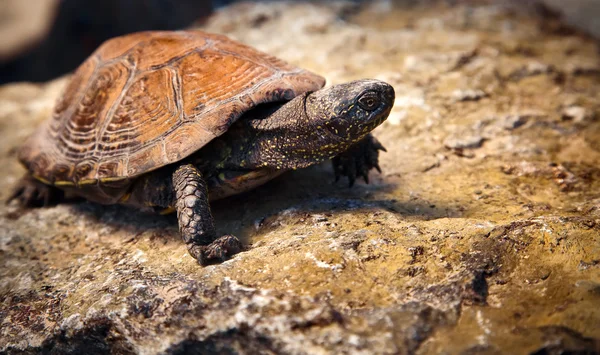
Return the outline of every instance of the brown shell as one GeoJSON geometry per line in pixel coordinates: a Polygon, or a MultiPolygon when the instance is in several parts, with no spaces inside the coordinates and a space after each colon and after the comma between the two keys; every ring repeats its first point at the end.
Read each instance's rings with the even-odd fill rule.
{"type": "Polygon", "coordinates": [[[55,107],[53,116],[32,135],[20,151],[20,158],[34,176],[49,183],[81,185],[135,177],[168,164],[178,161],[198,150],[214,138],[224,133],[232,123],[245,112],[260,103],[288,100],[304,92],[317,90],[323,86],[325,80],[319,76],[222,36],[198,31],[180,31],[176,32],[141,32],[112,39],[106,42],[78,68],[55,107]]]}

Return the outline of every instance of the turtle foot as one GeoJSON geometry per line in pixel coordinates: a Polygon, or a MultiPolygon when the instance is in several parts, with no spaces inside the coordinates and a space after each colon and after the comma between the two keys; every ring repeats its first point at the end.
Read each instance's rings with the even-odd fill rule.
{"type": "Polygon", "coordinates": [[[227,260],[232,256],[242,251],[242,244],[235,236],[229,235],[224,235],[215,240],[211,244],[202,246],[196,245],[190,246],[189,251],[192,256],[197,259],[198,263],[203,266],[219,263],[227,260]]]}
{"type": "Polygon", "coordinates": [[[6,201],[8,205],[11,201],[16,200],[21,207],[29,208],[34,207],[43,207],[56,204],[63,196],[63,192],[55,187],[45,184],[37,180],[30,176],[24,176],[15,188],[12,193],[6,201]]]}
{"type": "Polygon", "coordinates": [[[367,184],[369,183],[368,173],[372,169],[376,169],[380,174],[381,172],[378,162],[379,151],[387,151],[376,138],[369,134],[364,139],[350,147],[349,149],[332,159],[336,183],[342,175],[348,177],[349,186],[352,187],[357,177],[362,177],[367,184]]]}

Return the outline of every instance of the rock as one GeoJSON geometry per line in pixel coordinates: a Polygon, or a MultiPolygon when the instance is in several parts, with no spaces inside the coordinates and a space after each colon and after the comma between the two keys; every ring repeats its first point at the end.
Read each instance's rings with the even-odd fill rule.
{"type": "Polygon", "coordinates": [[[467,149],[480,148],[484,141],[484,138],[478,135],[469,135],[463,136],[460,135],[456,136],[450,136],[444,140],[444,146],[451,149],[467,149]]]}
{"type": "MultiPolygon", "coordinates": [[[[381,156],[382,175],[372,174],[371,185],[335,183],[328,164],[291,172],[252,192],[212,204],[219,231],[237,234],[251,248],[222,264],[200,268],[181,243],[174,218],[129,210],[125,207],[76,202],[43,209],[22,210],[0,203],[0,353],[290,353],[417,354],[440,353],[600,353],[600,314],[598,310],[600,275],[600,121],[561,119],[564,107],[578,106],[591,115],[599,106],[597,91],[600,78],[594,70],[572,70],[598,67],[598,43],[572,32],[547,33],[548,13],[523,12],[520,7],[471,2],[467,5],[393,6],[393,2],[357,5],[345,2],[309,3],[242,3],[223,8],[202,28],[223,33],[326,76],[331,84],[363,77],[376,77],[394,84],[399,98],[389,120],[374,132],[389,151],[381,156]],[[480,100],[454,100],[451,94],[457,90],[480,90],[488,95],[480,100]],[[470,159],[448,152],[446,147],[477,147],[470,159]],[[509,76],[521,67],[529,71],[517,80],[509,76]]],[[[4,169],[0,192],[3,201],[24,170],[16,161],[16,149],[37,124],[48,118],[67,78],[43,84],[14,84],[0,87],[0,160],[4,169]]]]}
{"type": "Polygon", "coordinates": [[[567,120],[572,120],[576,122],[581,122],[592,118],[592,116],[584,107],[578,106],[570,106],[563,109],[562,114],[562,119],[567,120]]]}
{"type": "Polygon", "coordinates": [[[524,125],[530,117],[531,116],[523,115],[509,115],[504,117],[504,128],[508,130],[511,130],[516,129],[524,125]]]}
{"type": "Polygon", "coordinates": [[[455,90],[452,94],[453,98],[457,101],[476,101],[487,96],[487,95],[484,91],[480,90],[470,90],[466,89],[468,90],[455,90]]]}

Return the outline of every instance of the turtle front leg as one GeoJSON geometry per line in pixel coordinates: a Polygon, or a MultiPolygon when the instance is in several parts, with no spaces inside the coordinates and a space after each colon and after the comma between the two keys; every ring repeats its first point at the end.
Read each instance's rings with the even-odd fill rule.
{"type": "Polygon", "coordinates": [[[370,170],[374,168],[381,173],[381,170],[378,164],[379,151],[386,151],[382,144],[374,137],[369,133],[365,138],[351,146],[345,151],[332,159],[332,163],[335,175],[336,183],[342,175],[347,176],[349,181],[349,186],[352,187],[357,177],[362,177],[367,184],[369,183],[368,174],[370,170]]]}
{"type": "Polygon", "coordinates": [[[189,252],[202,265],[221,262],[242,250],[242,243],[233,235],[224,235],[217,238],[212,215],[210,210],[207,185],[199,171],[192,164],[186,164],[176,169],[172,177],[173,187],[175,194],[174,206],[176,208],[180,232],[184,242],[187,244],[189,252]]]}

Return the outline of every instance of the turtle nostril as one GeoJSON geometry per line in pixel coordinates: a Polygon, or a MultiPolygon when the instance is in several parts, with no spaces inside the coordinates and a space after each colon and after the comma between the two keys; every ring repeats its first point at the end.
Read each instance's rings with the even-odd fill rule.
{"type": "Polygon", "coordinates": [[[395,92],[392,86],[388,86],[384,92],[384,96],[387,101],[392,102],[394,101],[395,97],[395,92]]]}

